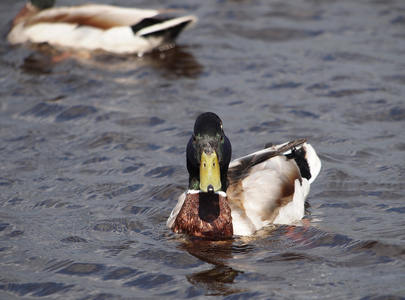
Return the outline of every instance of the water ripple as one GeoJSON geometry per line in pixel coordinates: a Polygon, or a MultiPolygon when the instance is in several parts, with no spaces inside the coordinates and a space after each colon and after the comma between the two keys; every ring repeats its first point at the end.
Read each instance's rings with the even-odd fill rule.
{"type": "Polygon", "coordinates": [[[39,283],[30,283],[20,284],[16,283],[0,284],[0,290],[2,290],[21,297],[27,296],[44,297],[50,296],[54,294],[62,294],[70,290],[75,285],[67,285],[62,283],[50,282],[43,282],[39,283]]]}
{"type": "MultiPolygon", "coordinates": [[[[405,84],[403,53],[403,1],[211,1],[191,0],[181,4],[166,0],[157,8],[182,9],[199,16],[199,22],[178,39],[178,45],[170,50],[142,56],[114,56],[103,53],[72,53],[42,45],[9,45],[5,39],[0,39],[0,171],[0,293],[2,298],[113,299],[153,298],[205,298],[209,296],[240,299],[317,299],[327,297],[335,299],[361,299],[398,298],[404,294],[405,182],[403,129],[405,84]],[[173,233],[164,225],[178,198],[187,188],[188,176],[185,160],[185,150],[198,113],[213,110],[223,119],[225,131],[232,142],[234,158],[261,149],[265,143],[307,137],[323,161],[322,171],[310,190],[308,213],[298,226],[269,226],[252,236],[218,240],[204,240],[173,233]]],[[[12,17],[20,7],[16,1],[0,1],[0,35],[6,37],[12,17]]],[[[119,0],[122,6],[134,5],[128,0],[119,0]]]]}
{"type": "Polygon", "coordinates": [[[59,273],[72,276],[90,276],[98,274],[106,268],[105,266],[101,264],[87,263],[73,263],[63,269],[58,271],[57,273],[59,273]]]}

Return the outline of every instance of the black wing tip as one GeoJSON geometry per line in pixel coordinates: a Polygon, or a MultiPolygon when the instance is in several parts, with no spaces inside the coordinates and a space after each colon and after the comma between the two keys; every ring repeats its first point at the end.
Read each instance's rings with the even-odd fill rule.
{"type": "Polygon", "coordinates": [[[163,19],[153,18],[146,18],[144,19],[138,23],[131,26],[131,28],[134,34],[135,34],[139,31],[147,27],[164,22],[164,20],[163,19]]]}
{"type": "MultiPolygon", "coordinates": [[[[180,34],[193,20],[189,19],[172,26],[158,30],[147,33],[140,35],[145,38],[154,37],[163,37],[166,44],[167,43],[173,43],[177,39],[180,34]]],[[[135,34],[144,28],[165,22],[167,20],[152,18],[148,18],[143,20],[139,23],[135,25],[131,26],[133,33],[135,34]]]]}

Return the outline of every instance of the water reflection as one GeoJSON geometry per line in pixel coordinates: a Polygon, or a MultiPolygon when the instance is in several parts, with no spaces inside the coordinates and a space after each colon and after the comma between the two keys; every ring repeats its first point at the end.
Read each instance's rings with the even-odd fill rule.
{"type": "Polygon", "coordinates": [[[108,54],[101,52],[75,51],[62,50],[54,48],[45,43],[31,46],[32,52],[25,58],[21,68],[24,72],[35,74],[48,74],[56,72],[60,73],[61,64],[65,64],[70,69],[74,67],[77,62],[82,66],[87,66],[102,69],[103,71],[116,72],[127,72],[139,69],[145,66],[149,66],[162,71],[164,77],[180,77],[197,78],[203,70],[203,67],[189,51],[187,47],[181,46],[176,46],[170,49],[163,51],[154,51],[141,57],[134,55],[121,56],[108,54]],[[57,71],[54,70],[58,66],[57,71]]]}
{"type": "Polygon", "coordinates": [[[186,276],[188,281],[194,285],[207,291],[207,295],[220,295],[225,296],[246,291],[246,289],[237,288],[233,286],[234,280],[239,274],[244,272],[237,271],[228,266],[222,265],[218,265],[208,270],[192,274],[186,276]]]}
{"type": "Polygon", "coordinates": [[[190,238],[179,246],[192,255],[200,260],[213,265],[213,267],[207,270],[186,275],[187,280],[194,285],[207,291],[208,295],[220,295],[224,296],[245,291],[247,289],[242,289],[234,286],[234,280],[244,272],[228,265],[227,263],[233,259],[235,253],[248,252],[252,249],[246,245],[238,245],[238,241],[234,239],[220,240],[214,240],[190,238]]]}
{"type": "MultiPolygon", "coordinates": [[[[306,219],[306,226],[269,226],[257,232],[255,235],[246,237],[239,237],[223,240],[213,240],[190,237],[181,243],[179,247],[187,252],[201,261],[213,265],[207,270],[201,271],[186,275],[188,282],[206,291],[206,295],[218,295],[225,296],[237,293],[253,292],[245,286],[235,285],[235,283],[246,281],[246,278],[260,274],[257,272],[261,267],[271,269],[270,265],[275,269],[271,272],[265,274],[266,280],[271,281],[286,281],[285,277],[278,275],[277,267],[279,262],[286,263],[296,260],[300,260],[317,261],[318,257],[306,252],[306,248],[311,248],[318,235],[313,234],[318,231],[309,226],[309,221],[306,219]],[[261,265],[252,269],[249,262],[252,258],[261,265]],[[262,249],[266,249],[263,253],[262,249]]],[[[321,231],[321,237],[325,234],[321,231]]]]}
{"type": "Polygon", "coordinates": [[[165,51],[156,51],[144,57],[144,62],[149,64],[159,69],[170,71],[167,75],[172,74],[177,76],[193,78],[197,78],[203,71],[203,67],[196,59],[188,50],[187,47],[177,46],[173,48],[165,51]]]}

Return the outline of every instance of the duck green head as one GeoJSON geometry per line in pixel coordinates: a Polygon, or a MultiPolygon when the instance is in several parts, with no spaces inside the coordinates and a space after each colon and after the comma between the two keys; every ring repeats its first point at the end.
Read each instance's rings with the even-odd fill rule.
{"type": "Polygon", "coordinates": [[[50,8],[54,6],[55,2],[55,0],[30,0],[31,4],[37,8],[41,10],[44,9],[50,8]]]}
{"type": "Polygon", "coordinates": [[[198,190],[205,192],[209,192],[226,191],[228,183],[227,180],[227,174],[232,152],[230,142],[224,133],[221,119],[214,113],[209,112],[199,115],[195,122],[193,134],[188,143],[187,148],[187,167],[189,174],[189,189],[198,190]]]}

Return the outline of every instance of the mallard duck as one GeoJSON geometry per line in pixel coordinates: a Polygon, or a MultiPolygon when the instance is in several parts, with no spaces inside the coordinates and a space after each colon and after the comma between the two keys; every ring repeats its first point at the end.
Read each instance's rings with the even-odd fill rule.
{"type": "Polygon", "coordinates": [[[260,229],[270,224],[293,224],[302,219],[305,213],[305,203],[311,184],[318,175],[321,167],[321,162],[312,146],[303,139],[294,140],[280,145],[271,146],[231,162],[231,143],[224,133],[222,121],[216,114],[208,112],[199,115],[195,122],[194,131],[187,145],[186,158],[189,177],[188,190],[179,197],[178,202],[167,221],[167,226],[177,233],[184,233],[195,236],[206,237],[227,237],[235,235],[251,235],[260,229]]]}
{"type": "Polygon", "coordinates": [[[142,54],[157,49],[163,49],[171,46],[182,31],[197,21],[196,17],[192,15],[169,19],[164,19],[162,14],[173,12],[169,10],[160,10],[127,8],[108,5],[89,4],[65,7],[53,7],[55,0],[30,0],[14,19],[12,23],[12,28],[8,35],[8,41],[12,44],[19,44],[28,42],[35,43],[46,43],[56,46],[75,49],[100,50],[116,54],[142,54]]]}

